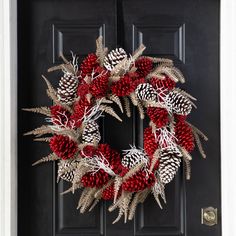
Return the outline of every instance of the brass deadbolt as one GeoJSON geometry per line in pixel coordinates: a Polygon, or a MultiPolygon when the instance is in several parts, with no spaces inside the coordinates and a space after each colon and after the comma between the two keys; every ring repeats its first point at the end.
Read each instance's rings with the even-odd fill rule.
{"type": "Polygon", "coordinates": [[[208,226],[212,226],[217,224],[217,208],[209,207],[205,208],[202,208],[201,211],[201,223],[206,225],[208,226]]]}

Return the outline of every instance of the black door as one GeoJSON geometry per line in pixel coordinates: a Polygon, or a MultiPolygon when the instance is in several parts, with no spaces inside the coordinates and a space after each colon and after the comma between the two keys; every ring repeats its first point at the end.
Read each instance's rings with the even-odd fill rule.
{"type": "MultiPolygon", "coordinates": [[[[19,109],[18,118],[18,189],[18,236],[41,236],[104,235],[111,236],[146,235],[160,235],[221,236],[220,207],[220,154],[219,77],[219,1],[214,0],[77,0],[18,0],[18,105],[19,109]],[[145,54],[172,58],[180,69],[184,72],[187,82],[182,88],[186,89],[198,99],[198,110],[191,115],[190,121],[206,132],[209,138],[206,148],[208,158],[204,161],[196,151],[193,155],[192,168],[192,177],[190,182],[186,182],[181,171],[172,183],[168,185],[166,191],[167,203],[161,211],[152,196],[145,203],[139,207],[134,220],[126,224],[122,222],[112,225],[116,213],[108,213],[106,203],[102,203],[92,212],[81,215],[76,209],[79,194],[59,196],[61,192],[68,187],[62,181],[57,185],[55,179],[56,173],[53,164],[42,165],[37,167],[31,167],[31,163],[45,155],[49,152],[47,144],[33,143],[31,137],[22,137],[23,133],[41,124],[42,119],[38,116],[22,112],[20,108],[51,104],[45,93],[45,85],[41,78],[41,74],[47,75],[53,83],[57,84],[56,75],[46,74],[47,68],[60,62],[59,57],[60,51],[69,56],[71,50],[81,57],[95,50],[95,39],[100,35],[104,36],[106,47],[114,48],[118,45],[124,47],[126,51],[131,52],[142,42],[147,46],[145,54]],[[201,224],[201,208],[212,206],[218,209],[218,225],[208,226],[201,224]]],[[[147,124],[140,121],[134,110],[133,119],[122,117],[124,121],[120,124],[113,119],[105,117],[103,138],[118,150],[127,148],[129,144],[135,143],[142,147],[143,129],[147,124]]]]}

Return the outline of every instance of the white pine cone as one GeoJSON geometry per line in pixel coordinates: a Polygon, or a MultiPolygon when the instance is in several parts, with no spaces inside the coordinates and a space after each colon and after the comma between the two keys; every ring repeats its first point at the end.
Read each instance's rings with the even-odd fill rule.
{"type": "Polygon", "coordinates": [[[123,48],[117,48],[113,50],[105,57],[104,62],[104,67],[108,70],[110,71],[118,64],[124,59],[127,58],[127,54],[123,48]]]}
{"type": "Polygon", "coordinates": [[[62,76],[59,82],[59,86],[57,90],[57,95],[59,100],[63,103],[69,105],[73,102],[76,96],[77,89],[78,85],[78,79],[74,76],[70,74],[66,73],[65,73],[63,77],[62,76]]]}
{"type": "Polygon", "coordinates": [[[131,148],[133,149],[123,151],[125,154],[122,159],[121,162],[123,166],[130,169],[139,164],[142,162],[146,163],[146,165],[148,164],[149,160],[147,155],[141,150],[135,148],[131,148]]]}
{"type": "Polygon", "coordinates": [[[146,101],[156,101],[158,97],[157,91],[155,90],[151,84],[147,83],[142,83],[144,84],[139,84],[136,89],[135,92],[135,93],[137,96],[139,100],[146,101]]]}
{"type": "Polygon", "coordinates": [[[184,95],[177,91],[173,90],[167,95],[165,101],[168,107],[170,107],[173,112],[180,115],[187,115],[191,112],[192,106],[191,101],[186,97],[184,95]]]}
{"type": "Polygon", "coordinates": [[[178,149],[174,148],[166,148],[161,151],[159,159],[159,175],[162,183],[165,184],[166,184],[172,181],[177,172],[181,162],[181,159],[182,155],[178,149]]]}
{"type": "Polygon", "coordinates": [[[101,139],[101,137],[98,124],[94,121],[91,121],[86,124],[82,134],[82,142],[85,143],[99,143],[101,139]]]}
{"type": "Polygon", "coordinates": [[[73,182],[75,169],[77,164],[77,161],[75,160],[60,160],[62,161],[58,162],[58,177],[69,182],[73,182]]]}

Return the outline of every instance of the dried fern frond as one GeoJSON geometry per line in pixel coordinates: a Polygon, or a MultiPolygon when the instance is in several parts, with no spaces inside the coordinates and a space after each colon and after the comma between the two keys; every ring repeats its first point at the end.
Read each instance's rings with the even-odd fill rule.
{"type": "Polygon", "coordinates": [[[98,58],[98,59],[101,67],[103,65],[105,57],[108,51],[108,48],[105,48],[103,44],[103,37],[101,36],[99,36],[96,41],[96,54],[98,58]]]}
{"type": "Polygon", "coordinates": [[[151,59],[153,63],[159,63],[163,65],[164,65],[164,64],[169,66],[173,66],[173,60],[165,58],[151,57],[147,56],[146,58],[150,59],[150,61],[151,59]]]}
{"type": "Polygon", "coordinates": [[[135,193],[132,201],[129,208],[129,212],[128,219],[131,220],[132,220],[135,214],[137,206],[139,203],[139,199],[142,192],[138,192],[136,193],[135,193]]]}
{"type": "Polygon", "coordinates": [[[49,154],[48,156],[44,157],[37,161],[32,164],[32,166],[33,166],[46,162],[59,160],[61,158],[59,157],[54,153],[49,154]]]}
{"type": "Polygon", "coordinates": [[[108,114],[112,116],[121,122],[122,122],[122,120],[110,106],[102,105],[100,105],[99,110],[100,110],[107,113],[108,114]]]}
{"type": "Polygon", "coordinates": [[[200,130],[195,126],[188,122],[187,122],[190,127],[200,136],[206,141],[208,141],[208,137],[200,130]]]}
{"type": "Polygon", "coordinates": [[[120,80],[121,76],[117,75],[113,75],[109,77],[109,83],[111,84],[120,80]]]}
{"type": "Polygon", "coordinates": [[[24,108],[21,110],[37,113],[42,114],[47,116],[51,116],[51,112],[49,108],[47,107],[38,107],[34,108],[24,108]]]}
{"type": "Polygon", "coordinates": [[[131,117],[131,113],[130,102],[128,97],[123,97],[124,105],[124,106],[126,113],[127,117],[131,117]]]}
{"type": "Polygon", "coordinates": [[[197,99],[185,91],[179,88],[175,88],[174,90],[179,92],[180,93],[184,96],[187,97],[192,100],[197,101],[197,99]]]}
{"type": "MultiPolygon", "coordinates": [[[[90,207],[94,200],[96,201],[97,199],[94,198],[94,193],[98,190],[95,188],[90,188],[86,195],[84,197],[79,208],[80,208],[80,213],[85,213],[86,210],[90,207]]],[[[78,207],[77,208],[78,210],[78,207]]]]}
{"type": "Polygon", "coordinates": [[[133,60],[137,60],[142,54],[143,52],[146,48],[142,43],[134,52],[132,56],[133,60]]]}
{"type": "Polygon", "coordinates": [[[184,164],[185,175],[187,180],[190,180],[191,176],[191,166],[190,161],[187,157],[186,159],[186,156],[183,156],[183,160],[184,160],[183,164],[184,164]]]}
{"type": "Polygon", "coordinates": [[[82,192],[80,196],[79,201],[77,207],[78,210],[82,205],[85,200],[86,196],[90,190],[90,189],[91,188],[85,187],[82,192]]]}
{"type": "Polygon", "coordinates": [[[51,137],[45,137],[41,138],[35,138],[34,141],[45,142],[50,142],[51,137]]]}
{"type": "Polygon", "coordinates": [[[54,131],[50,128],[50,127],[46,125],[42,125],[42,126],[35,129],[31,131],[24,133],[25,137],[27,135],[37,135],[35,136],[39,137],[45,134],[52,134],[56,132],[54,131]]]}
{"type": "Polygon", "coordinates": [[[138,101],[139,102],[137,97],[135,93],[131,93],[129,96],[133,105],[136,106],[138,105],[138,101]]]}
{"type": "Polygon", "coordinates": [[[150,166],[149,171],[152,172],[155,165],[159,158],[160,152],[159,154],[159,150],[156,150],[153,155],[153,157],[151,161],[151,165],[150,166]]]}
{"type": "Polygon", "coordinates": [[[109,99],[118,105],[118,106],[122,113],[123,113],[123,107],[120,99],[117,95],[113,94],[109,96],[109,99]]]}
{"type": "Polygon", "coordinates": [[[62,195],[72,192],[72,193],[76,190],[83,187],[84,186],[80,183],[77,183],[73,188],[73,186],[66,190],[60,193],[60,195],[62,195]]]}
{"type": "Polygon", "coordinates": [[[178,148],[179,148],[183,156],[190,161],[191,159],[192,161],[192,157],[189,153],[185,148],[179,146],[178,148]]]}
{"type": "Polygon", "coordinates": [[[143,107],[141,103],[141,102],[138,101],[138,102],[137,106],[140,118],[140,119],[144,119],[145,117],[145,115],[143,107]]]}
{"type": "Polygon", "coordinates": [[[117,199],[118,193],[122,184],[122,177],[118,176],[116,176],[114,182],[114,198],[113,202],[115,203],[117,199]]]}

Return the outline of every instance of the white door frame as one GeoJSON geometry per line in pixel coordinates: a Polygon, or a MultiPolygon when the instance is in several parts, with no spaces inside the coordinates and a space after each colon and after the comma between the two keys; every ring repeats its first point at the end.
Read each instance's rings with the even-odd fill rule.
{"type": "MultiPolygon", "coordinates": [[[[1,155],[0,160],[0,236],[16,236],[17,234],[17,157],[16,153],[17,147],[17,135],[16,131],[17,123],[17,51],[17,0],[1,0],[0,4],[0,96],[0,151],[1,155]]],[[[236,65],[236,0],[221,0],[221,46],[220,55],[221,67],[221,86],[220,90],[221,94],[221,150],[222,196],[222,218],[223,236],[231,236],[236,235],[235,215],[236,209],[236,156],[234,148],[236,147],[236,123],[234,123],[236,116],[236,75],[235,71],[236,65]]]]}

